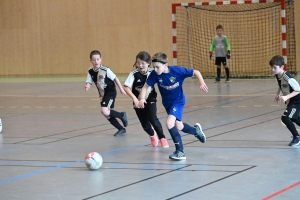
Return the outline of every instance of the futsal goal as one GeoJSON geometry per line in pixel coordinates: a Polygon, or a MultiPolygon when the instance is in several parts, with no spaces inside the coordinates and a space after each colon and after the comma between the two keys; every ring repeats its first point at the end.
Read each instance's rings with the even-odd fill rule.
{"type": "MultiPolygon", "coordinates": [[[[293,0],[238,0],[234,1],[221,1],[205,2],[183,3],[176,3],[172,4],[172,23],[173,45],[173,64],[195,69],[200,70],[204,77],[215,77],[216,73],[216,69],[214,59],[209,60],[209,48],[213,38],[216,34],[216,26],[220,24],[224,27],[224,35],[227,36],[231,46],[231,57],[229,64],[231,77],[249,78],[258,77],[269,77],[273,76],[272,72],[268,64],[270,59],[276,55],[282,55],[286,62],[285,69],[290,72],[296,74],[296,52],[295,43],[294,8],[293,0]]],[[[225,76],[224,69],[221,76],[225,76]]]]}

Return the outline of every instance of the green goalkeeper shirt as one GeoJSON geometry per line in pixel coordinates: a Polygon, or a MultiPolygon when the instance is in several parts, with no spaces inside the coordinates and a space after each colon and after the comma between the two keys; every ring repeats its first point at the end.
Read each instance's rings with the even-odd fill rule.
{"type": "Polygon", "coordinates": [[[223,35],[221,37],[217,36],[214,37],[210,46],[210,52],[213,52],[215,49],[215,57],[226,57],[227,51],[230,50],[230,44],[227,37],[223,35]]]}

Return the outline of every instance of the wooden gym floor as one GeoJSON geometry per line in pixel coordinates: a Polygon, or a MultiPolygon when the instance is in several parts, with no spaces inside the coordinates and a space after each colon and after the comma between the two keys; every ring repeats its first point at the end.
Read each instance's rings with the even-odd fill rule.
{"type": "Polygon", "coordinates": [[[194,79],[187,79],[184,86],[187,102],[182,121],[192,125],[198,122],[202,125],[208,141],[203,145],[194,136],[182,134],[187,161],[171,161],[168,157],[174,150],[174,145],[165,126],[166,114],[161,104],[160,95],[158,102],[158,116],[164,128],[164,132],[168,139],[171,148],[151,147],[149,138],[143,130],[135,114],[129,97],[118,94],[114,110],[127,112],[129,123],[126,135],[121,137],[112,136],[116,131],[100,113],[100,106],[96,89],[94,85],[88,93],[84,91],[85,77],[81,78],[64,78],[22,79],[0,78],[0,116],[3,128],[0,138],[0,199],[11,200],[17,199],[26,200],[81,200],[85,199],[98,200],[126,199],[130,200],[191,199],[219,200],[298,199],[300,195],[300,176],[298,172],[300,161],[300,147],[289,147],[288,145],[292,138],[290,132],[280,123],[280,117],[284,111],[284,104],[277,105],[272,102],[277,88],[275,79],[260,80],[256,79],[241,80],[233,79],[231,83],[225,83],[223,78],[217,85],[212,79],[205,80],[210,90],[207,94],[200,92],[198,82],[194,79]],[[99,152],[103,158],[104,162],[101,168],[95,171],[88,170],[84,164],[84,156],[91,151],[99,152]]]}

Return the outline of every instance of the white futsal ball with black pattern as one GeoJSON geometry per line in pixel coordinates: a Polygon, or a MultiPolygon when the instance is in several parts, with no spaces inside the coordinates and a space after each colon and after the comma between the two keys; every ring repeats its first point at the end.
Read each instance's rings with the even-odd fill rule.
{"type": "Polygon", "coordinates": [[[91,170],[96,170],[100,168],[103,162],[102,156],[99,153],[95,152],[91,152],[87,154],[85,158],[85,163],[86,167],[90,169],[91,170]]]}

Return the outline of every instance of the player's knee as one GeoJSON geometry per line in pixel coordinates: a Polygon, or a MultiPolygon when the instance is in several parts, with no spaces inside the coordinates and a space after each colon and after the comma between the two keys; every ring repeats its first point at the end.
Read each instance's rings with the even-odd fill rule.
{"type": "Polygon", "coordinates": [[[109,117],[110,113],[111,112],[107,109],[101,109],[101,114],[105,116],[105,117],[109,117]]]}
{"type": "Polygon", "coordinates": [[[290,118],[284,115],[282,115],[281,118],[282,123],[284,123],[286,125],[290,119],[288,119],[290,118]]]}
{"type": "Polygon", "coordinates": [[[174,123],[168,122],[167,120],[166,125],[168,129],[171,129],[175,126],[174,123]]]}

